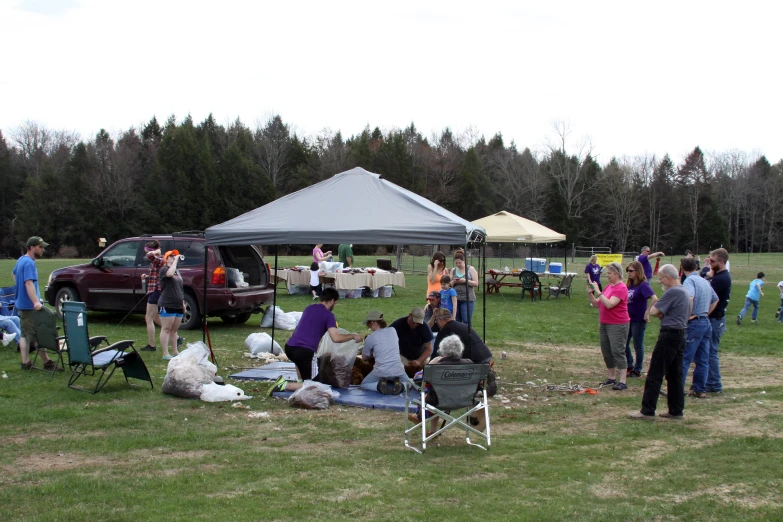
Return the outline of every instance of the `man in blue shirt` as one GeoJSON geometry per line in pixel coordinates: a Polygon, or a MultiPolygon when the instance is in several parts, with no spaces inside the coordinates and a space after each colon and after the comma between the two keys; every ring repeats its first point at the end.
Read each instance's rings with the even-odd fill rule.
{"type": "Polygon", "coordinates": [[[693,387],[688,396],[706,399],[706,385],[709,369],[709,354],[712,335],[712,328],[708,315],[714,310],[718,303],[718,296],[707,281],[701,278],[698,272],[698,265],[694,257],[686,257],[681,260],[682,273],[686,277],[682,285],[689,293],[692,303],[692,309],[687,328],[687,339],[683,355],[683,384],[687,381],[688,372],[691,362],[695,362],[695,367],[693,375],[693,387]]]}
{"type": "MultiPolygon", "coordinates": [[[[29,370],[32,366],[29,356],[30,347],[37,346],[37,336],[32,312],[42,308],[38,283],[38,275],[35,260],[41,258],[48,244],[40,236],[34,236],[29,238],[26,244],[27,249],[26,254],[20,257],[12,272],[16,289],[15,294],[15,306],[20,318],[22,336],[19,340],[19,347],[22,359],[22,370],[29,370]]],[[[44,370],[53,371],[56,363],[48,358],[45,350],[39,350],[39,355],[44,362],[44,370]]],[[[57,371],[63,371],[58,366],[57,371]]]]}

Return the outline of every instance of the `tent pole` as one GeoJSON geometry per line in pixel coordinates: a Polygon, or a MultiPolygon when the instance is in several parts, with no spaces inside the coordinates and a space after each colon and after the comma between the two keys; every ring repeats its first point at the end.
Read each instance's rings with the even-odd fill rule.
{"type": "Polygon", "coordinates": [[[273,297],[273,310],[272,319],[273,321],[271,339],[272,339],[270,353],[274,347],[275,325],[276,303],[277,274],[278,270],[278,246],[276,243],[275,248],[275,278],[273,281],[274,286],[273,297]]]}
{"type": "Polygon", "coordinates": [[[567,240],[564,240],[564,273],[568,274],[567,273],[568,271],[567,268],[567,240]]]}
{"type": "MultiPolygon", "coordinates": [[[[208,269],[208,255],[209,247],[205,242],[204,265],[204,271],[203,275],[204,279],[203,286],[204,311],[202,323],[202,342],[206,343],[207,316],[208,310],[207,287],[208,269]]],[[[196,304],[198,305],[198,301],[196,304]]]]}
{"type": "Polygon", "coordinates": [[[482,307],[483,319],[483,332],[482,336],[486,344],[486,282],[485,284],[486,276],[486,243],[482,243],[482,262],[480,267],[481,269],[481,288],[484,289],[483,296],[483,303],[482,307]]]}

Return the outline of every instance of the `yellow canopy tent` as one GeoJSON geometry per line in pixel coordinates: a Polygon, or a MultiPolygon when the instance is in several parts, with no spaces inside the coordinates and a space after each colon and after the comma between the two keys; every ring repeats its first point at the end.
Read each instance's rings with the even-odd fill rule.
{"type": "MultiPolygon", "coordinates": [[[[474,225],[481,226],[486,232],[486,243],[553,243],[566,241],[566,236],[548,228],[536,222],[511,213],[506,211],[501,211],[495,214],[473,221],[474,225]]],[[[567,271],[567,260],[564,256],[564,271],[567,271]]]]}
{"type": "Polygon", "coordinates": [[[473,224],[480,226],[486,230],[486,242],[491,243],[552,243],[566,241],[566,236],[533,221],[506,211],[501,211],[495,214],[473,221],[473,224]]]}

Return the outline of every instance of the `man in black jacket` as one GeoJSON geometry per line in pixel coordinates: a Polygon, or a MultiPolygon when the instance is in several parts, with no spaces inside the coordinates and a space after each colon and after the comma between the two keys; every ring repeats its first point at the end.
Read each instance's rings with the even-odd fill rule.
{"type": "Polygon", "coordinates": [[[475,363],[489,363],[492,359],[492,353],[475,330],[466,324],[455,321],[448,309],[441,307],[434,311],[434,316],[439,329],[434,346],[432,356],[435,357],[439,355],[438,350],[442,340],[451,335],[456,334],[462,342],[464,347],[463,357],[469,359],[475,363]]]}

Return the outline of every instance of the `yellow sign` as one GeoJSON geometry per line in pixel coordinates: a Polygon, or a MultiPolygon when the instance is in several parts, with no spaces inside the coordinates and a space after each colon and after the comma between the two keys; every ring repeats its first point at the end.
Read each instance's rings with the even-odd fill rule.
{"type": "Polygon", "coordinates": [[[616,254],[596,254],[597,262],[600,266],[604,267],[613,262],[619,262],[622,266],[622,256],[621,252],[616,254]]]}

